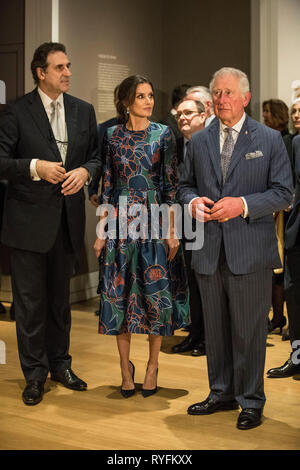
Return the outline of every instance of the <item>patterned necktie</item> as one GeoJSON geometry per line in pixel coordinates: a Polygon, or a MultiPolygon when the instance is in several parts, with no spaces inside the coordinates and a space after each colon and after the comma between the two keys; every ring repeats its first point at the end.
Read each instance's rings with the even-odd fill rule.
{"type": "Polygon", "coordinates": [[[185,144],[184,154],[184,158],[183,161],[185,161],[188,149],[189,141],[186,141],[185,144]]]}
{"type": "Polygon", "coordinates": [[[65,127],[61,117],[60,106],[62,105],[56,101],[52,101],[51,104],[52,111],[51,113],[50,122],[57,145],[60,152],[63,163],[65,163],[66,152],[67,150],[67,145],[65,133],[64,129],[65,127]]]}
{"type": "Polygon", "coordinates": [[[232,133],[233,133],[233,129],[228,127],[223,130],[227,133],[227,136],[222,149],[221,156],[221,167],[223,178],[223,183],[225,183],[227,173],[230,163],[231,157],[234,147],[234,141],[232,133]]]}

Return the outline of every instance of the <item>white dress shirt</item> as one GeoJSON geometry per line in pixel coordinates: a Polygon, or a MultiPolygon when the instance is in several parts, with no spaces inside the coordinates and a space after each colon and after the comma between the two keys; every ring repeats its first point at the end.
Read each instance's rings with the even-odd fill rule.
{"type": "MultiPolygon", "coordinates": [[[[38,87],[38,92],[45,110],[48,117],[49,121],[50,122],[52,111],[52,109],[51,104],[53,100],[38,87]]],[[[58,97],[56,101],[61,104],[60,105],[60,111],[62,119],[61,120],[62,126],[65,126],[62,130],[63,130],[63,134],[67,135],[66,134],[65,113],[63,96],[62,92],[58,97]]],[[[36,168],[36,164],[38,160],[39,159],[35,158],[31,160],[30,167],[30,172],[32,180],[36,181],[40,181],[40,178],[37,173],[36,168]]]]}
{"type": "MultiPolygon", "coordinates": [[[[244,112],[243,115],[241,119],[231,128],[234,132],[233,131],[232,136],[234,140],[234,144],[236,144],[239,135],[243,125],[246,118],[246,114],[244,112]]],[[[220,120],[219,119],[220,125],[220,149],[222,149],[226,138],[228,134],[223,130],[228,127],[220,120]]],[[[247,203],[244,197],[240,196],[243,201],[244,205],[244,212],[240,215],[245,219],[248,215],[248,208],[247,203]]],[[[194,198],[190,201],[189,206],[189,212],[192,216],[192,210],[191,206],[192,202],[197,198],[194,198]]]]}

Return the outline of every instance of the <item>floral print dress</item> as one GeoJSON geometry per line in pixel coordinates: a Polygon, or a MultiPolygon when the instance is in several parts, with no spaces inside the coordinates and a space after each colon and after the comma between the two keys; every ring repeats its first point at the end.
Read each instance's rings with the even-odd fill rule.
{"type": "Polygon", "coordinates": [[[148,128],[142,131],[130,131],[122,124],[107,129],[106,160],[102,185],[102,193],[98,203],[112,205],[114,209],[113,216],[110,211],[109,220],[115,219],[115,228],[109,235],[104,252],[104,258],[100,263],[100,271],[98,292],[100,296],[99,323],[99,333],[113,335],[124,333],[139,333],[159,335],[172,335],[175,329],[183,328],[189,321],[189,293],[181,244],[175,257],[170,263],[167,259],[167,249],[162,238],[161,217],[159,221],[159,235],[154,238],[151,229],[151,206],[165,204],[169,206],[176,202],[177,182],[177,167],[174,137],[169,128],[161,124],[151,122],[148,128]],[[140,214],[144,214],[144,219],[139,218],[140,214]]]}

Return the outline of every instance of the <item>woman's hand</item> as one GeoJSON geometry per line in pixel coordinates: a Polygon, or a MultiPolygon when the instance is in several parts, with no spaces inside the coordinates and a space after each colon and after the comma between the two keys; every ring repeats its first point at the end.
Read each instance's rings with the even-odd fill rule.
{"type": "Polygon", "coordinates": [[[176,238],[168,238],[170,239],[165,239],[165,242],[167,246],[167,249],[168,261],[172,261],[175,257],[177,252],[180,245],[180,243],[178,239],[176,238]]]}
{"type": "Polygon", "coordinates": [[[105,247],[106,243],[106,239],[101,239],[97,238],[94,244],[94,247],[93,247],[97,258],[99,258],[101,254],[103,248],[105,247]]]}

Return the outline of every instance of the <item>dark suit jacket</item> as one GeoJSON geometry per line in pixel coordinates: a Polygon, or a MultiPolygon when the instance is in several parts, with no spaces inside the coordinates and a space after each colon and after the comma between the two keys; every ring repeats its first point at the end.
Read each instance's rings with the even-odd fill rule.
{"type": "Polygon", "coordinates": [[[213,274],[216,270],[219,257],[221,243],[223,239],[228,266],[233,274],[244,274],[267,268],[281,267],[274,225],[273,212],[282,210],[289,206],[292,196],[292,179],[289,159],[280,133],[265,126],[247,116],[233,151],[226,181],[223,187],[220,160],[220,127],[219,120],[215,119],[208,127],[194,134],[189,144],[183,175],[180,182],[179,199],[183,204],[187,204],[195,197],[206,196],[216,202],[226,196],[237,197],[244,196],[248,205],[249,215],[247,219],[237,217],[225,223],[210,221],[204,224],[204,244],[202,249],[193,251],[192,266],[196,272],[203,274],[213,274]],[[258,152],[258,158],[250,158],[248,154],[258,152]]]}
{"type": "MultiPolygon", "coordinates": [[[[36,88],[12,105],[8,106],[0,122],[0,177],[8,180],[7,194],[4,212],[2,236],[2,242],[11,247],[43,253],[48,252],[55,240],[61,219],[62,210],[65,205],[67,219],[71,241],[74,251],[78,251],[83,243],[85,228],[85,197],[83,188],[76,194],[64,197],[61,192],[61,184],[52,184],[44,180],[38,181],[32,181],[30,175],[30,164],[32,157],[55,162],[61,160],[60,154],[56,144],[50,123],[36,88]]],[[[69,95],[64,94],[64,101],[66,121],[68,136],[68,148],[65,165],[66,171],[82,166],[93,176],[100,164],[98,153],[97,130],[97,125],[93,106],[69,95]]]]}
{"type": "Polygon", "coordinates": [[[300,245],[300,237],[299,233],[300,225],[300,135],[293,138],[293,158],[294,164],[295,186],[295,196],[292,210],[289,216],[286,227],[285,236],[285,248],[288,250],[292,248],[296,245],[300,245]]]}
{"type": "MultiPolygon", "coordinates": [[[[104,167],[106,156],[105,154],[106,150],[104,143],[104,139],[108,128],[119,124],[119,121],[117,117],[114,117],[102,123],[97,125],[98,136],[99,150],[99,154],[104,167]]],[[[88,188],[89,198],[94,194],[98,194],[99,185],[100,179],[102,175],[102,170],[103,166],[94,176],[88,188]]]]}

